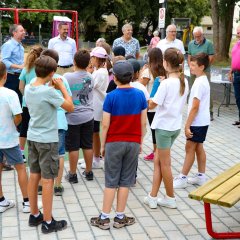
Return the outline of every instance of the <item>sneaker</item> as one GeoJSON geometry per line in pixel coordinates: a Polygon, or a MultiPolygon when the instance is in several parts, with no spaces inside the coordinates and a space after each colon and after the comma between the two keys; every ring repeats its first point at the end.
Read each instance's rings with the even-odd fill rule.
{"type": "Polygon", "coordinates": [[[179,177],[175,177],[173,181],[173,185],[174,189],[179,189],[186,188],[187,186],[187,177],[183,176],[185,177],[177,176],[179,177]]]}
{"type": "MultiPolygon", "coordinates": [[[[22,203],[23,207],[22,209],[23,213],[30,213],[30,203],[28,202],[24,202],[22,203]]],[[[42,202],[38,202],[38,209],[41,209],[42,207],[42,202]]]]}
{"type": "Polygon", "coordinates": [[[154,159],[154,153],[152,153],[144,157],[144,160],[147,161],[153,161],[154,159]]]}
{"type": "MultiPolygon", "coordinates": [[[[92,169],[102,169],[103,168],[103,164],[101,160],[99,162],[95,161],[92,162],[92,169]]],[[[87,168],[86,167],[85,161],[84,163],[83,163],[79,166],[83,169],[87,168]]]]}
{"type": "Polygon", "coordinates": [[[40,184],[38,187],[38,195],[42,195],[42,186],[40,184]]]}
{"type": "Polygon", "coordinates": [[[189,177],[187,181],[189,184],[195,185],[199,185],[199,186],[203,185],[206,181],[207,180],[205,175],[203,175],[198,173],[193,177],[189,177]]]}
{"type": "Polygon", "coordinates": [[[110,220],[109,218],[103,219],[102,220],[100,216],[98,217],[94,217],[90,219],[90,222],[92,226],[95,226],[101,228],[99,229],[108,230],[110,229],[110,220]]]}
{"type": "Polygon", "coordinates": [[[0,205],[0,213],[2,213],[6,211],[6,210],[11,208],[15,206],[15,202],[12,200],[6,200],[6,204],[4,205],[0,205]]]}
{"type": "Polygon", "coordinates": [[[157,199],[157,203],[160,207],[161,206],[174,209],[177,208],[176,199],[168,196],[167,195],[163,198],[159,198],[157,199]]]}
{"type": "Polygon", "coordinates": [[[154,199],[150,194],[149,192],[148,197],[147,195],[144,199],[144,204],[148,205],[151,209],[153,209],[157,208],[157,198],[155,197],[154,199]]]}
{"type": "Polygon", "coordinates": [[[89,180],[93,180],[93,176],[94,176],[92,171],[86,172],[87,171],[84,171],[80,174],[85,178],[87,179],[85,180],[91,181],[89,180]]]}
{"type": "Polygon", "coordinates": [[[2,171],[10,171],[15,169],[10,165],[3,163],[2,171]]]}
{"type": "Polygon", "coordinates": [[[125,226],[129,226],[135,223],[135,218],[131,217],[126,217],[128,216],[124,215],[123,219],[118,219],[120,218],[116,217],[114,219],[113,227],[116,228],[121,228],[125,226]]]}
{"type": "Polygon", "coordinates": [[[78,183],[78,181],[77,174],[71,174],[69,171],[65,177],[66,180],[70,183],[75,184],[73,183],[78,183]]]}
{"type": "Polygon", "coordinates": [[[67,228],[67,221],[63,220],[57,221],[52,218],[52,220],[50,224],[49,224],[45,221],[42,222],[42,226],[41,229],[42,233],[47,234],[53,232],[55,232],[63,230],[67,228]]]}
{"type": "Polygon", "coordinates": [[[39,210],[39,214],[40,213],[38,217],[34,217],[34,215],[30,214],[29,218],[29,222],[28,223],[30,227],[34,227],[37,226],[43,222],[43,215],[39,210]]]}
{"type": "Polygon", "coordinates": [[[54,192],[55,196],[62,196],[63,191],[64,193],[64,188],[61,184],[60,186],[55,186],[54,188],[54,192]]]}

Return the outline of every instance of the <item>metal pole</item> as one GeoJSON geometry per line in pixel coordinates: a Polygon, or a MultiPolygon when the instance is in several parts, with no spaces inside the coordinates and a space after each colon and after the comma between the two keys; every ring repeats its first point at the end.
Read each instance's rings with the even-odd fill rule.
{"type": "MultiPolygon", "coordinates": [[[[161,28],[161,39],[164,39],[166,36],[165,31],[166,27],[165,25],[165,28],[161,28]]],[[[165,15],[166,17],[167,9],[167,0],[165,0],[162,4],[162,6],[160,7],[165,8],[165,15]]]]}

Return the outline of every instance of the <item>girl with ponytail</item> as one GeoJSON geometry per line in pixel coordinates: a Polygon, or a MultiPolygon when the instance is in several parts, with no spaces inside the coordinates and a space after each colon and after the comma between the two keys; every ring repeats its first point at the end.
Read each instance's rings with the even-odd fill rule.
{"type": "Polygon", "coordinates": [[[163,59],[163,65],[166,71],[167,78],[162,81],[154,97],[149,102],[149,108],[151,109],[157,107],[156,113],[150,128],[155,129],[157,147],[156,154],[154,161],[154,169],[152,190],[144,199],[144,203],[148,205],[151,208],[157,208],[157,205],[170,208],[177,208],[176,200],[174,196],[173,185],[173,180],[171,168],[171,162],[170,149],[178,135],[179,135],[182,123],[182,111],[188,95],[188,82],[184,78],[182,66],[184,59],[183,54],[178,49],[170,48],[165,51],[163,59]],[[166,191],[166,196],[163,198],[157,198],[158,192],[163,179],[166,191]]]}
{"type": "Polygon", "coordinates": [[[22,121],[20,129],[20,146],[24,160],[24,163],[26,160],[24,154],[24,149],[26,141],[28,126],[28,125],[30,118],[27,106],[26,105],[24,98],[24,92],[25,86],[29,84],[32,79],[36,77],[35,69],[34,65],[35,61],[40,55],[43,50],[41,46],[32,46],[26,58],[25,65],[19,77],[20,81],[19,85],[19,89],[21,92],[23,96],[22,107],[23,112],[22,115],[22,121]]]}

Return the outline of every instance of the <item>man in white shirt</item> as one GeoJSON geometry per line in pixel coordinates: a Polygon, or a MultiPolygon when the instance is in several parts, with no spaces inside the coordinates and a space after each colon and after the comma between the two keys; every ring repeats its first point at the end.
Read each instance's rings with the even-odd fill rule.
{"type": "Polygon", "coordinates": [[[77,50],[76,48],[76,44],[75,40],[69,37],[68,36],[69,25],[65,22],[60,22],[58,26],[58,29],[59,35],[49,40],[48,47],[50,49],[52,49],[58,52],[59,57],[57,73],[61,75],[62,75],[67,72],[72,72],[73,70],[73,62],[74,54],[75,54],[77,50]]]}
{"type": "Polygon", "coordinates": [[[176,38],[177,30],[176,31],[176,27],[173,23],[172,25],[168,25],[168,27],[166,29],[166,38],[161,40],[158,42],[157,47],[160,48],[163,54],[166,50],[166,49],[174,47],[175,48],[179,49],[182,53],[183,54],[185,54],[185,51],[184,46],[182,41],[176,38]]]}

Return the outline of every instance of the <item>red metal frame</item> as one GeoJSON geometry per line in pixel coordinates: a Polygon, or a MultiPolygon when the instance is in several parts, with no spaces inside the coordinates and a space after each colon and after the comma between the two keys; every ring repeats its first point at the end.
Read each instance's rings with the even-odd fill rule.
{"type": "Polygon", "coordinates": [[[79,39],[78,32],[78,13],[77,11],[69,10],[56,10],[38,9],[26,9],[18,8],[20,9],[14,8],[0,8],[0,11],[12,11],[14,14],[14,22],[15,24],[19,24],[19,12],[42,12],[59,13],[71,13],[72,15],[72,26],[71,37],[75,36],[74,35],[74,29],[76,36],[75,37],[77,49],[78,49],[78,37],[79,39]]]}
{"type": "Polygon", "coordinates": [[[224,232],[220,233],[214,232],[212,225],[211,208],[210,204],[208,203],[204,203],[205,215],[207,231],[210,236],[216,239],[239,239],[240,237],[240,232],[224,232]]]}

